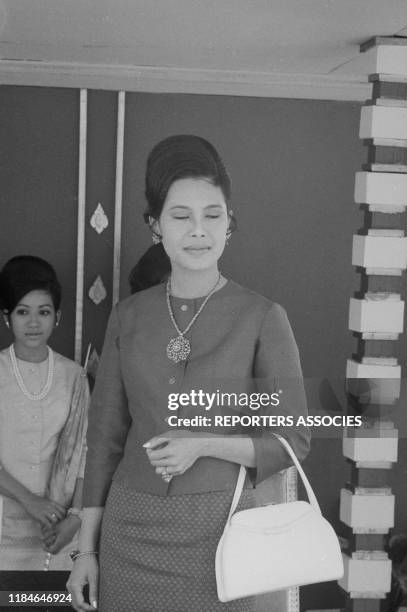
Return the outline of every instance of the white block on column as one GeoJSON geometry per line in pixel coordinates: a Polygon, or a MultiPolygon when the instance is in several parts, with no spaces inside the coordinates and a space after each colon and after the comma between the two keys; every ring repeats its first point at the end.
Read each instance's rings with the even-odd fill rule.
{"type": "Polygon", "coordinates": [[[401,366],[397,364],[395,365],[381,365],[366,363],[361,363],[351,359],[347,359],[346,378],[381,379],[396,379],[400,380],[401,376],[401,366]]]}
{"type": "Polygon", "coordinates": [[[381,428],[380,425],[376,427],[345,428],[342,444],[343,455],[355,462],[388,463],[396,463],[398,456],[398,431],[394,426],[387,428],[381,428]]]}
{"type": "Polygon", "coordinates": [[[394,495],[357,495],[348,490],[343,488],[340,494],[340,520],[355,530],[364,530],[373,529],[385,533],[394,526],[394,514],[395,500],[394,495]]]}
{"type": "Polygon", "coordinates": [[[365,559],[351,558],[347,555],[343,554],[344,570],[344,576],[337,582],[346,592],[371,593],[376,593],[380,592],[385,593],[390,591],[391,583],[391,563],[390,559],[365,559]]]}
{"type": "Polygon", "coordinates": [[[352,265],[368,268],[381,269],[395,269],[402,270],[407,268],[407,237],[376,236],[362,235],[353,235],[352,265]]]}
{"type": "Polygon", "coordinates": [[[349,329],[358,332],[395,333],[399,333],[403,332],[404,301],[392,297],[388,299],[361,299],[351,298],[349,310],[349,329]]]}
{"type": "Polygon", "coordinates": [[[355,188],[354,197],[356,203],[374,205],[378,205],[391,208],[395,207],[402,209],[407,206],[407,174],[400,174],[380,172],[365,172],[361,171],[356,173],[355,178],[355,188]]]}
{"type": "Polygon", "coordinates": [[[375,72],[378,73],[405,76],[407,75],[407,45],[378,44],[378,45],[366,53],[372,53],[375,67],[375,72]]]}
{"type": "Polygon", "coordinates": [[[374,463],[379,462],[393,463],[397,462],[398,438],[351,438],[343,437],[343,455],[356,462],[370,462],[374,463]]]}
{"type": "Polygon", "coordinates": [[[401,365],[379,365],[360,363],[354,360],[348,358],[346,370],[346,382],[348,392],[357,397],[363,403],[386,404],[393,404],[400,397],[401,389],[401,365]]]}
{"type": "Polygon", "coordinates": [[[361,139],[374,138],[382,138],[407,139],[407,107],[391,107],[370,105],[368,106],[363,106],[361,110],[360,128],[359,135],[361,139]]]}

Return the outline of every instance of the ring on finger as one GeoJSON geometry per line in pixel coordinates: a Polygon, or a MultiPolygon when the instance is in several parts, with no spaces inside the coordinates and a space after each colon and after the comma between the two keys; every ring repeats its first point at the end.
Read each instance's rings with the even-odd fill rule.
{"type": "Polygon", "coordinates": [[[169,474],[167,466],[166,468],[165,466],[161,474],[162,477],[165,482],[170,482],[171,478],[172,480],[172,476],[173,475],[169,474]]]}

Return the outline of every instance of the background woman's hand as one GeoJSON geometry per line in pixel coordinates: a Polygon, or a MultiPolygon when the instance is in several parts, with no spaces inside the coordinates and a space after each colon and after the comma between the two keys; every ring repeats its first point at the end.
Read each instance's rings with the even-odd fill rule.
{"type": "Polygon", "coordinates": [[[47,498],[38,496],[39,495],[31,494],[22,502],[27,513],[35,520],[40,523],[41,527],[51,527],[56,523],[65,517],[66,511],[64,507],[56,502],[47,498]]]}
{"type": "Polygon", "coordinates": [[[99,567],[96,555],[90,554],[79,557],[75,560],[73,568],[66,586],[72,597],[72,607],[78,612],[85,612],[97,609],[97,598],[99,574],[99,567]],[[90,605],[84,601],[83,588],[87,583],[89,586],[89,600],[92,604],[90,605]]]}
{"type": "Polygon", "coordinates": [[[153,437],[144,444],[150,462],[158,475],[167,474],[171,476],[182,474],[193,465],[198,458],[204,455],[204,450],[206,446],[206,439],[203,433],[180,429],[182,430],[170,430],[159,436],[153,437]]]}
{"type": "Polygon", "coordinates": [[[80,526],[80,521],[77,516],[69,515],[51,527],[42,527],[42,537],[44,550],[53,554],[57,554],[61,549],[72,541],[80,526]]]}

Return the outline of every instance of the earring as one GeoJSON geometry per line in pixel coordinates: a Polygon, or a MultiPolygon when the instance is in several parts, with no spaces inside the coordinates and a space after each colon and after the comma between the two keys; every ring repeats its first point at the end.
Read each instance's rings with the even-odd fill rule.
{"type": "Polygon", "coordinates": [[[10,324],[8,320],[5,320],[5,325],[6,323],[7,328],[10,328],[10,324]]]}
{"type": "Polygon", "coordinates": [[[231,233],[227,233],[226,236],[225,246],[229,246],[231,239],[231,233]]]}
{"type": "Polygon", "coordinates": [[[162,238],[160,234],[156,231],[158,224],[157,220],[152,217],[149,214],[146,219],[146,223],[147,221],[151,232],[152,240],[153,244],[156,245],[160,243],[162,238]]]}

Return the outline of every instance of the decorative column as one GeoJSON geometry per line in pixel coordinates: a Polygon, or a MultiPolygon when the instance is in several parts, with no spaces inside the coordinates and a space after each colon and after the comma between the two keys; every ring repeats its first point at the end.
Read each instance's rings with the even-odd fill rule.
{"type": "Polygon", "coordinates": [[[381,612],[391,585],[391,562],[385,550],[389,532],[394,525],[395,498],[389,485],[392,466],[397,461],[398,433],[391,416],[400,401],[402,368],[397,356],[397,342],[404,326],[404,302],[401,297],[403,272],[407,267],[407,239],[403,230],[407,203],[407,38],[377,37],[362,45],[361,51],[375,65],[369,79],[372,84],[372,97],[361,109],[360,136],[367,148],[367,162],[355,177],[355,201],[364,212],[364,226],[353,239],[352,263],[360,275],[360,292],[350,299],[349,328],[357,339],[355,354],[348,360],[346,371],[349,414],[363,414],[363,427],[344,430],[343,453],[351,467],[350,481],[340,492],[340,519],[348,528],[348,548],[344,556],[345,573],[339,584],[346,594],[345,610],[355,612],[381,612]]]}
{"type": "Polygon", "coordinates": [[[102,346],[108,318],[113,305],[118,301],[120,281],[120,257],[123,167],[125,102],[125,92],[97,91],[89,91],[87,109],[87,151],[85,199],[83,216],[82,245],[83,256],[81,281],[83,288],[82,298],[83,324],[80,335],[81,345],[78,349],[77,359],[84,363],[90,346],[88,371],[94,379],[102,346]]]}

